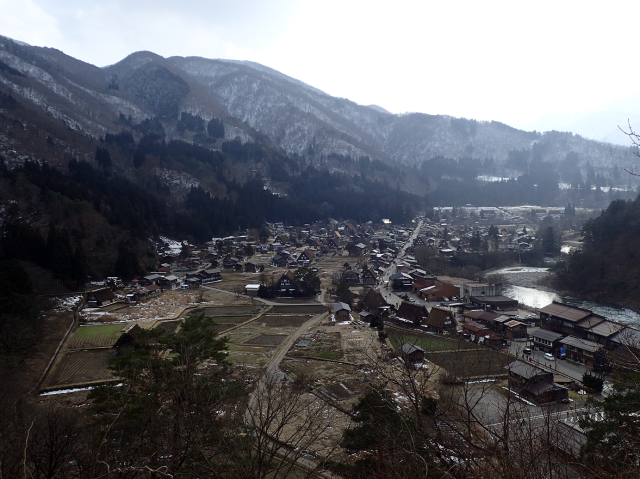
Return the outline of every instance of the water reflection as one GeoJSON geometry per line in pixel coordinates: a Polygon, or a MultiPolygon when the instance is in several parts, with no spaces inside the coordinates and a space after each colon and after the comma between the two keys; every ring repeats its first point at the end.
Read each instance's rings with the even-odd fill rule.
{"type": "MultiPolygon", "coordinates": [[[[516,299],[521,303],[532,308],[540,309],[554,301],[558,301],[574,306],[590,310],[609,319],[632,325],[640,328],[640,313],[628,308],[623,308],[613,304],[591,301],[569,296],[562,296],[555,292],[549,291],[543,291],[535,288],[513,284],[505,287],[503,291],[506,296],[516,299]]],[[[527,284],[549,273],[547,268],[519,267],[511,267],[492,271],[491,273],[504,275],[510,283],[527,284]]]]}

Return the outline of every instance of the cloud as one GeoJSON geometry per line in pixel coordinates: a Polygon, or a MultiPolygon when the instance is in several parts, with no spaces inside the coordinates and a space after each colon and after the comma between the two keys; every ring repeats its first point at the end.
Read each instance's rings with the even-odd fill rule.
{"type": "Polygon", "coordinates": [[[62,37],[58,28],[58,23],[55,17],[47,13],[31,0],[0,0],[0,34],[21,41],[34,45],[41,45],[53,42],[59,42],[62,37]]]}

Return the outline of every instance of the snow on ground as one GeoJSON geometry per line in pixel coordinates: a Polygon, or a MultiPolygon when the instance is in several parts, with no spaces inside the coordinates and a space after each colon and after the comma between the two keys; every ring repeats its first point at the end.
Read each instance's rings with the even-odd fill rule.
{"type": "Polygon", "coordinates": [[[73,296],[69,296],[53,298],[53,301],[55,305],[54,308],[55,310],[60,312],[65,311],[71,311],[82,299],[84,295],[77,295],[73,296]]]}
{"type": "Polygon", "coordinates": [[[166,292],[135,305],[130,305],[121,310],[109,311],[84,310],[83,314],[86,320],[92,322],[112,320],[110,321],[137,321],[141,322],[162,319],[171,318],[182,311],[185,307],[191,306],[202,305],[199,292],[176,290],[166,292]]]}

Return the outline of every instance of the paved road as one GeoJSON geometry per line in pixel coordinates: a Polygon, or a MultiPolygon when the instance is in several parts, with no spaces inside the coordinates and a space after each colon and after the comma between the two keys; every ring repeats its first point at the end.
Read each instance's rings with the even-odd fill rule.
{"type": "MultiPolygon", "coordinates": [[[[590,370],[588,367],[571,361],[558,359],[552,360],[547,360],[544,356],[544,352],[534,350],[533,349],[528,342],[519,342],[513,341],[510,346],[510,353],[518,357],[522,358],[522,351],[525,347],[529,347],[532,351],[530,355],[537,364],[542,365],[569,377],[576,380],[581,381],[584,373],[590,370]]],[[[529,336],[538,328],[528,328],[529,336]]]]}

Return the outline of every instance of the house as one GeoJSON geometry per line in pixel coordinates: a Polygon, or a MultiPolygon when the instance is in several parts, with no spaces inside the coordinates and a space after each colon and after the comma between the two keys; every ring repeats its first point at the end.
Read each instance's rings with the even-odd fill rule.
{"type": "Polygon", "coordinates": [[[327,241],[327,246],[331,249],[341,249],[342,247],[342,245],[339,239],[337,238],[329,238],[327,241]]]}
{"type": "Polygon", "coordinates": [[[361,311],[359,314],[360,320],[367,323],[370,323],[373,316],[370,312],[366,311],[361,311]]]}
{"type": "Polygon", "coordinates": [[[533,344],[535,349],[553,354],[555,357],[559,353],[560,341],[564,335],[540,328],[532,334],[533,340],[533,344]]]}
{"type": "Polygon", "coordinates": [[[372,314],[372,315],[379,314],[385,317],[389,314],[390,306],[383,297],[381,293],[371,288],[367,293],[360,303],[360,308],[372,314]]]}
{"type": "Polygon", "coordinates": [[[289,261],[289,255],[279,254],[273,257],[271,263],[272,267],[275,267],[282,268],[286,267],[289,261]]]}
{"type": "MultiPolygon", "coordinates": [[[[417,294],[422,298],[428,301],[434,302],[443,300],[446,298],[450,299],[454,297],[458,294],[459,288],[453,285],[433,279],[420,280],[420,284],[424,284],[426,285],[417,290],[417,294]]],[[[413,284],[419,283],[417,282],[413,284]]]]}
{"type": "Polygon", "coordinates": [[[315,255],[314,251],[310,249],[306,249],[299,256],[297,261],[300,266],[306,266],[313,262],[315,259],[315,255]]]}
{"type": "Polygon", "coordinates": [[[399,272],[390,276],[389,280],[392,285],[394,290],[410,290],[413,283],[414,279],[406,273],[399,272]]]}
{"type": "Polygon", "coordinates": [[[330,311],[333,315],[336,321],[351,321],[351,309],[349,305],[341,302],[337,302],[330,305],[330,311]]]}
{"type": "Polygon", "coordinates": [[[104,288],[89,292],[88,291],[86,298],[86,305],[90,307],[100,307],[112,303],[116,300],[116,296],[110,288],[104,288]]]}
{"type": "Polygon", "coordinates": [[[244,264],[244,272],[249,273],[256,273],[260,271],[261,267],[258,262],[250,261],[244,264]]]}
{"type": "MultiPolygon", "coordinates": [[[[200,279],[202,284],[204,284],[216,281],[222,281],[221,269],[206,269],[196,274],[196,276],[200,279]]],[[[187,277],[189,276],[187,273],[187,277]]]]}
{"type": "Polygon", "coordinates": [[[425,323],[428,329],[437,333],[442,334],[456,331],[457,326],[457,322],[452,312],[441,308],[433,307],[426,319],[425,323]]]}
{"type": "Polygon", "coordinates": [[[401,324],[406,325],[420,326],[426,319],[429,314],[426,307],[404,301],[403,300],[396,313],[390,318],[393,320],[401,324]]]}
{"type": "Polygon", "coordinates": [[[279,279],[276,284],[275,291],[278,294],[282,296],[289,296],[287,297],[303,295],[304,289],[299,282],[295,277],[294,273],[290,270],[286,270],[279,279]]]}
{"type": "Polygon", "coordinates": [[[365,267],[362,272],[361,277],[361,283],[367,285],[373,285],[377,284],[378,279],[376,274],[371,268],[367,267],[365,267]]]}
{"type": "Polygon", "coordinates": [[[575,335],[579,329],[578,324],[585,324],[585,319],[591,316],[593,317],[586,324],[595,324],[599,319],[604,320],[605,318],[595,314],[589,310],[560,303],[555,301],[539,310],[541,328],[565,335],[575,335]]]}
{"type": "Polygon", "coordinates": [[[558,401],[568,398],[568,390],[564,387],[554,383],[553,377],[553,373],[531,363],[519,360],[516,360],[505,367],[509,375],[509,386],[512,391],[532,401],[539,403],[544,403],[558,401]]]}
{"type": "Polygon", "coordinates": [[[502,296],[502,284],[499,283],[491,285],[478,282],[461,282],[459,289],[459,297],[466,301],[470,301],[472,297],[493,296],[502,296]]]}
{"type": "Polygon", "coordinates": [[[157,274],[154,273],[143,277],[144,278],[140,279],[138,284],[141,286],[147,286],[153,284],[157,284],[157,282],[161,277],[161,275],[157,274]]]}
{"type": "Polygon", "coordinates": [[[528,338],[527,328],[526,324],[516,320],[511,320],[504,323],[506,338],[510,340],[517,339],[524,339],[528,338]]]}
{"type": "Polygon", "coordinates": [[[240,264],[239,263],[239,259],[235,257],[228,257],[223,260],[223,268],[226,269],[235,269],[236,265],[240,264]]]}
{"type": "Polygon", "coordinates": [[[468,321],[461,324],[463,335],[470,337],[471,342],[477,343],[480,337],[484,337],[491,334],[492,331],[486,326],[477,322],[473,321],[468,321]]]}
{"type": "Polygon", "coordinates": [[[120,336],[117,340],[113,346],[113,348],[117,349],[119,354],[126,350],[130,350],[135,349],[135,344],[139,338],[139,334],[142,330],[138,324],[135,323],[126,325],[123,329],[120,336]]]}
{"type": "Polygon", "coordinates": [[[179,288],[179,278],[174,275],[161,276],[158,281],[158,285],[164,290],[169,289],[169,290],[179,288]]]}
{"type": "Polygon", "coordinates": [[[343,281],[349,284],[359,284],[360,282],[360,278],[357,272],[353,270],[348,270],[344,272],[343,272],[341,277],[341,281],[343,281]]]}
{"type": "Polygon", "coordinates": [[[486,310],[516,311],[518,308],[518,300],[499,295],[490,296],[488,295],[483,295],[481,296],[473,296],[469,298],[471,303],[486,310]]]}
{"type": "Polygon", "coordinates": [[[567,336],[559,341],[561,345],[565,347],[566,353],[566,359],[572,360],[586,365],[587,366],[601,371],[607,368],[608,364],[606,357],[606,352],[603,346],[597,343],[584,339],[573,336],[567,336]]]}
{"type": "Polygon", "coordinates": [[[424,361],[425,355],[425,350],[416,345],[409,343],[405,343],[407,344],[403,344],[400,350],[400,357],[407,363],[424,361]]]}
{"type": "Polygon", "coordinates": [[[182,289],[197,289],[199,288],[201,284],[201,280],[199,278],[195,277],[187,277],[181,286],[182,289]]]}

